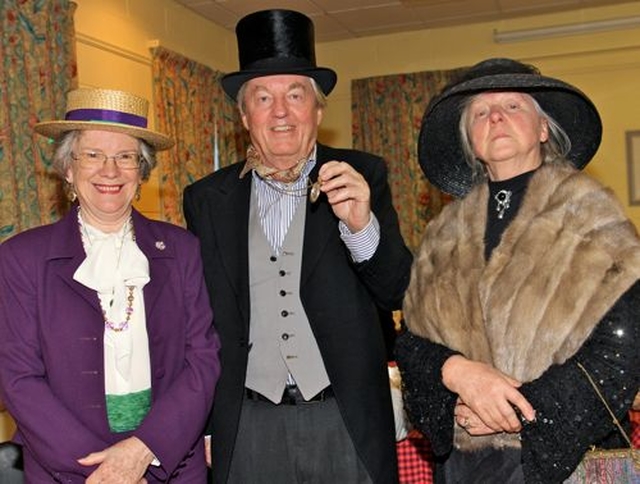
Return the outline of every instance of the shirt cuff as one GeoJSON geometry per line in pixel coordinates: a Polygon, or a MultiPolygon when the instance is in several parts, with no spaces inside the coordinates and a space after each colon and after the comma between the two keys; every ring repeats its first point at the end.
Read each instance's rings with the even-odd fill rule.
{"type": "Polygon", "coordinates": [[[380,227],[379,222],[373,213],[371,213],[370,221],[363,229],[356,233],[352,233],[346,225],[340,220],[339,225],[340,237],[345,244],[349,251],[353,260],[358,263],[371,259],[378,247],[380,240],[380,227]]]}

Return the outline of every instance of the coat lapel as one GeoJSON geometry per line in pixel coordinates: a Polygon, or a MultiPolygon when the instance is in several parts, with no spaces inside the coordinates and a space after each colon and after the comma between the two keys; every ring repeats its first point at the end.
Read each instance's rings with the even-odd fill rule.
{"type": "MultiPolygon", "coordinates": [[[[305,199],[307,212],[304,233],[304,242],[301,281],[303,285],[308,279],[321,259],[326,246],[332,234],[333,236],[337,230],[337,220],[325,196],[321,195],[318,201],[311,203],[308,198],[305,199]]],[[[319,168],[331,159],[325,146],[317,144],[316,164],[310,175],[310,180],[317,180],[319,168]]]]}
{"type": "Polygon", "coordinates": [[[50,250],[47,258],[47,262],[63,283],[75,292],[101,315],[102,313],[96,292],[73,279],[74,273],[86,257],[80,236],[77,211],[77,206],[74,205],[63,219],[54,225],[50,243],[50,250]]]}
{"type": "Polygon", "coordinates": [[[216,248],[220,251],[222,264],[227,277],[233,289],[244,320],[248,328],[250,302],[249,301],[249,272],[248,249],[248,225],[250,205],[252,174],[246,174],[242,179],[237,180],[243,164],[239,164],[236,170],[230,172],[224,182],[215,188],[208,199],[211,209],[207,212],[211,218],[208,222],[216,242],[216,248]]]}
{"type": "Polygon", "coordinates": [[[147,317],[147,321],[153,321],[152,315],[156,305],[160,301],[159,297],[162,292],[163,288],[169,279],[169,275],[167,266],[162,260],[174,259],[177,248],[171,245],[169,241],[165,240],[160,232],[156,230],[152,224],[138,212],[134,210],[132,214],[134,230],[136,242],[149,261],[149,273],[150,281],[145,285],[144,290],[145,310],[147,317]]]}

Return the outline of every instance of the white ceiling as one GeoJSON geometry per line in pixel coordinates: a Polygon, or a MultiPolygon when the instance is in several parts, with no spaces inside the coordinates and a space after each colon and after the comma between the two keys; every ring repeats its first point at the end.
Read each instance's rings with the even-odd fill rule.
{"type": "Polygon", "coordinates": [[[457,25],[494,20],[499,20],[521,16],[576,10],[583,8],[624,3],[630,0],[279,0],[275,2],[260,0],[174,0],[206,18],[233,32],[237,21],[247,13],[268,8],[285,8],[300,11],[311,17],[314,21],[316,42],[350,39],[374,35],[457,25]]]}

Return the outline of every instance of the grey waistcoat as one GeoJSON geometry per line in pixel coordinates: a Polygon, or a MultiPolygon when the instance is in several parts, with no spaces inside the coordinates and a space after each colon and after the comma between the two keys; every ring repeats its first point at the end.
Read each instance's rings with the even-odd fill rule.
{"type": "Polygon", "coordinates": [[[265,396],[275,403],[280,403],[289,373],[293,377],[305,399],[309,399],[329,385],[329,379],[319,349],[300,299],[299,291],[300,287],[303,238],[306,209],[305,200],[299,204],[285,238],[280,257],[275,257],[261,226],[254,196],[252,196],[249,225],[249,259],[251,308],[250,337],[251,348],[249,354],[245,386],[265,396]]]}

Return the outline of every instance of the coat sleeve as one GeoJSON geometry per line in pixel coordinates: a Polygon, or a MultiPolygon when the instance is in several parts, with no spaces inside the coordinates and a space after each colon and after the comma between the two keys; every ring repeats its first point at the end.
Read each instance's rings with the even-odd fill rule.
{"type": "Polygon", "coordinates": [[[638,347],[640,336],[640,282],[636,282],[616,303],[598,324],[589,338],[575,355],[562,364],[552,366],[536,380],[523,384],[521,391],[536,410],[536,421],[525,426],[521,434],[523,449],[523,466],[529,482],[538,483],[561,482],[571,474],[590,445],[628,447],[616,428],[609,413],[577,363],[581,363],[596,383],[610,407],[620,421],[628,423],[628,412],[640,384],[640,354],[638,347]]]}
{"type": "Polygon", "coordinates": [[[40,346],[40,328],[37,309],[37,292],[44,289],[37,287],[38,257],[24,257],[25,251],[20,249],[20,237],[0,245],[0,342],[0,394],[7,408],[18,425],[20,443],[28,448],[43,468],[63,482],[84,482],[86,476],[95,469],[79,465],[75,460],[93,451],[105,448],[108,444],[78,419],[60,400],[50,386],[47,377],[47,371],[40,346]]]}
{"type": "MultiPolygon", "coordinates": [[[[210,303],[204,280],[203,270],[198,242],[193,236],[189,235],[189,240],[193,242],[186,246],[181,246],[179,265],[181,269],[180,281],[175,281],[184,297],[183,303],[185,310],[182,320],[174,323],[184,325],[186,333],[186,345],[183,362],[179,370],[172,378],[170,385],[154,399],[149,413],[134,434],[142,440],[154,453],[161,465],[159,469],[150,468],[158,477],[165,479],[173,473],[195,445],[200,443],[214,396],[215,388],[220,372],[220,364],[218,354],[220,346],[218,335],[214,327],[210,303]]],[[[171,362],[166,362],[167,367],[171,367],[171,362]]],[[[197,451],[205,452],[198,447],[197,451]]]]}
{"type": "Polygon", "coordinates": [[[429,439],[436,456],[446,455],[451,449],[453,443],[454,429],[454,409],[457,399],[457,395],[446,388],[442,382],[441,369],[447,359],[457,353],[444,346],[415,335],[407,330],[397,337],[395,349],[396,360],[401,372],[404,401],[407,414],[413,426],[419,430],[429,439]]]}
{"type": "Polygon", "coordinates": [[[391,192],[388,182],[386,164],[383,159],[369,155],[371,159],[367,163],[367,171],[363,170],[363,174],[367,180],[371,193],[371,209],[380,223],[380,241],[377,249],[371,259],[356,265],[356,269],[362,282],[368,289],[379,307],[386,310],[395,310],[400,308],[404,294],[409,283],[412,260],[412,254],[406,246],[400,232],[397,214],[392,204],[391,192]]]}

